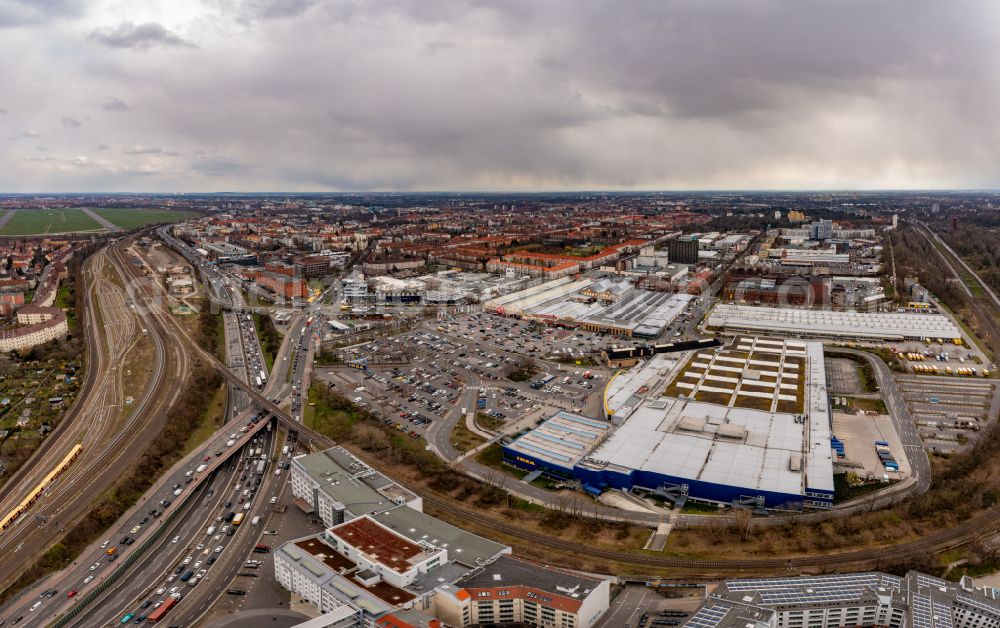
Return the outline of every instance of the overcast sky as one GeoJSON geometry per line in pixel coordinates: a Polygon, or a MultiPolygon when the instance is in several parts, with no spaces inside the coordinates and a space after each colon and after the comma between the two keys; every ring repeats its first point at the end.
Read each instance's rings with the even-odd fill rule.
{"type": "Polygon", "coordinates": [[[75,191],[219,191],[923,188],[1000,187],[1000,2],[954,0],[607,0],[0,0],[0,192],[75,191]]]}

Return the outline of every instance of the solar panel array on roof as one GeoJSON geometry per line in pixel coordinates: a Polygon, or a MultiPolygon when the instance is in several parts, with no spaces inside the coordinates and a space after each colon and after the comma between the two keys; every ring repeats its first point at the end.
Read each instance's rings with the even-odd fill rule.
{"type": "Polygon", "coordinates": [[[578,415],[561,410],[536,428],[523,435],[507,446],[507,449],[540,459],[550,464],[568,469],[591,450],[609,431],[611,426],[607,422],[578,415]]]}
{"type": "Polygon", "coordinates": [[[697,628],[715,628],[727,615],[730,607],[718,604],[702,606],[685,624],[686,627],[697,628]]]}
{"type": "Polygon", "coordinates": [[[930,597],[928,595],[920,593],[914,593],[912,596],[912,603],[911,612],[913,628],[934,628],[934,624],[932,616],[930,597]]]}
{"type": "Polygon", "coordinates": [[[759,594],[761,603],[771,605],[819,602],[849,601],[859,599],[864,593],[884,586],[883,574],[872,572],[841,574],[826,576],[762,579],[751,579],[727,581],[725,585],[727,590],[732,592],[751,591],[759,594]]]}
{"type": "MultiPolygon", "coordinates": [[[[876,587],[882,585],[883,574],[876,572],[853,573],[818,576],[807,576],[783,578],[767,578],[727,580],[725,584],[726,588],[731,591],[753,590],[757,591],[772,590],[800,589],[822,587],[876,587]]],[[[900,582],[896,582],[897,589],[900,582]]]]}
{"type": "Polygon", "coordinates": [[[960,585],[911,570],[905,577],[875,572],[780,578],[747,579],[727,581],[713,591],[703,607],[684,625],[699,628],[756,628],[768,623],[758,615],[748,615],[747,610],[778,612],[779,626],[783,617],[795,624],[799,613],[808,609],[812,623],[812,612],[847,610],[849,622],[854,623],[851,614],[863,609],[866,613],[876,611],[878,616],[864,617],[864,625],[887,625],[908,626],[912,628],[953,628],[957,626],[995,626],[1000,618],[1000,606],[990,588],[976,588],[965,581],[960,585]]]}

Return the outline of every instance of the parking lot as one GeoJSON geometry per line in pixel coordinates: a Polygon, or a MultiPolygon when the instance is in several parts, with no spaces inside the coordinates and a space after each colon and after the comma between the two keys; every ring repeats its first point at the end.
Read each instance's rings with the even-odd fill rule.
{"type": "Polygon", "coordinates": [[[696,611],[703,598],[701,588],[662,588],[658,591],[653,588],[637,584],[629,584],[620,590],[611,601],[608,611],[595,626],[599,628],[656,628],[662,626],[677,626],[683,623],[696,611]]]}
{"type": "Polygon", "coordinates": [[[579,329],[569,329],[549,327],[539,323],[504,317],[484,312],[456,317],[450,317],[438,323],[441,331],[457,338],[512,353],[528,355],[539,358],[546,357],[567,360],[580,361],[584,367],[597,351],[615,342],[616,338],[579,329]]]}
{"type": "MultiPolygon", "coordinates": [[[[982,376],[983,367],[990,371],[991,364],[984,365],[974,357],[979,355],[966,347],[933,340],[929,343],[918,341],[894,344],[889,347],[897,352],[897,362],[904,371],[895,375],[897,385],[917,425],[920,436],[930,453],[946,455],[960,449],[973,440],[985,421],[995,416],[1000,408],[995,379],[982,376]],[[968,374],[958,375],[959,369],[968,374]],[[934,367],[938,373],[930,372],[934,367]]],[[[875,393],[865,393],[854,361],[838,358],[826,358],[828,384],[831,394],[844,396],[830,398],[835,407],[840,399],[840,406],[867,409],[878,404],[875,393]]]]}
{"type": "Polygon", "coordinates": [[[937,366],[941,375],[945,374],[945,369],[973,368],[980,372],[984,368],[991,371],[996,370],[994,365],[988,362],[985,356],[976,348],[967,344],[958,345],[945,341],[939,343],[937,339],[925,339],[924,341],[916,340],[903,342],[887,343],[887,348],[898,356],[904,369],[914,373],[913,366],[937,366]],[[915,361],[906,358],[910,354],[918,354],[923,358],[915,361]]]}
{"type": "MultiPolygon", "coordinates": [[[[410,424],[407,428],[422,433],[432,421],[444,417],[451,408],[455,408],[466,389],[479,391],[476,410],[502,422],[529,412],[543,402],[580,412],[586,405],[592,410],[598,408],[603,385],[599,376],[592,374],[585,378],[586,371],[551,369],[551,373],[544,371],[523,382],[515,382],[501,376],[509,356],[480,349],[451,349],[432,357],[443,342],[430,339],[430,354],[425,356],[419,349],[407,364],[372,366],[366,369],[318,369],[319,377],[340,387],[343,393],[356,403],[371,410],[388,423],[410,424]],[[548,377],[553,378],[544,385],[538,385],[548,377]]],[[[410,338],[416,342],[426,341],[410,338]]]]}
{"type": "Polygon", "coordinates": [[[958,450],[974,439],[976,434],[989,418],[996,415],[995,380],[991,379],[912,375],[897,376],[897,383],[916,422],[922,439],[932,453],[945,454],[958,450]]]}
{"type": "MultiPolygon", "coordinates": [[[[339,349],[338,358],[351,368],[337,367],[317,369],[317,377],[335,386],[355,403],[368,409],[387,424],[416,438],[427,435],[427,429],[453,412],[476,412],[490,416],[490,428],[512,432],[524,426],[518,424],[523,417],[563,409],[603,417],[603,388],[609,375],[605,369],[548,362],[528,355],[530,351],[517,352],[462,337],[457,331],[449,332],[445,320],[397,336],[339,349]]],[[[478,328],[468,336],[480,335],[478,328]]],[[[514,329],[505,325],[499,330],[514,329]]]]}

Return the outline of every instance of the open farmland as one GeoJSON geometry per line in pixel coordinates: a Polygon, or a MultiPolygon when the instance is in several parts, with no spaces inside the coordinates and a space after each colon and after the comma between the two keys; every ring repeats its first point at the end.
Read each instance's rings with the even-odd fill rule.
{"type": "Polygon", "coordinates": [[[0,230],[0,235],[13,236],[80,232],[101,231],[100,226],[80,209],[62,209],[58,210],[17,210],[9,220],[0,230]]]}

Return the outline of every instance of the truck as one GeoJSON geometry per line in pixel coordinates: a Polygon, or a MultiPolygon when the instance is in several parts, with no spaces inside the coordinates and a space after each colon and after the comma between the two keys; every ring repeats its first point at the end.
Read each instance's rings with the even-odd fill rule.
{"type": "Polygon", "coordinates": [[[290,449],[289,445],[284,445],[282,449],[282,454],[283,456],[288,455],[290,449]]]}
{"type": "Polygon", "coordinates": [[[547,385],[555,379],[555,376],[550,374],[545,374],[539,381],[543,386],[547,385]]]}
{"type": "Polygon", "coordinates": [[[194,572],[191,570],[187,570],[180,576],[179,580],[182,582],[186,582],[190,580],[194,575],[194,572]]]}
{"type": "Polygon", "coordinates": [[[258,463],[256,470],[257,475],[261,475],[263,474],[266,467],[266,460],[261,459],[258,463]]]}
{"type": "Polygon", "coordinates": [[[147,618],[147,622],[151,623],[155,623],[161,620],[178,602],[178,598],[174,597],[169,597],[164,600],[162,604],[152,612],[150,614],[147,618]]]}

